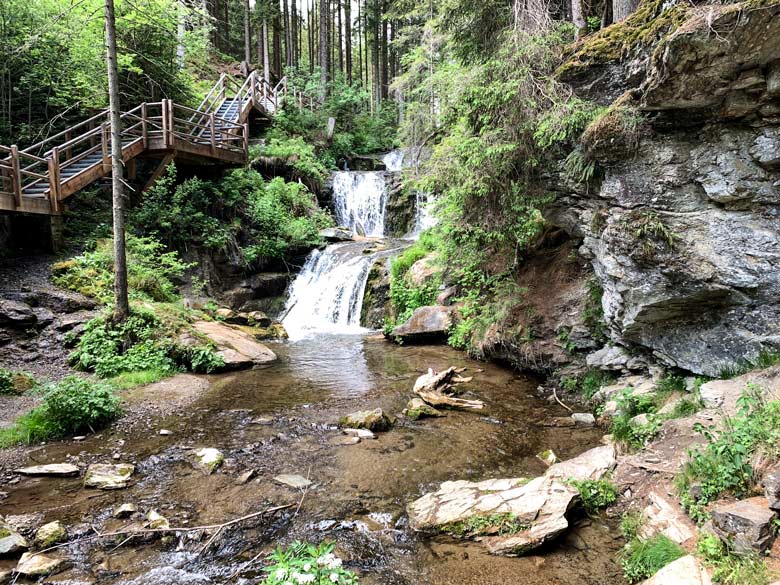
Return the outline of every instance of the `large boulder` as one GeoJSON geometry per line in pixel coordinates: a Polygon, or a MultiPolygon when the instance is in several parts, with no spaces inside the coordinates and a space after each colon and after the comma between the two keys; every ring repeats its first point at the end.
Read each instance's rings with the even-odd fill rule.
{"type": "Polygon", "coordinates": [[[445,339],[453,323],[453,308],[441,306],[425,306],[415,310],[408,321],[393,329],[392,336],[407,342],[422,341],[428,341],[434,339],[445,339]]]}
{"type": "Polygon", "coordinates": [[[732,503],[717,505],[711,510],[712,524],[713,531],[723,540],[729,543],[733,550],[739,554],[758,553],[763,553],[771,547],[775,537],[774,522],[776,516],[775,512],[769,509],[765,498],[753,498],[732,503]]]}
{"type": "Polygon", "coordinates": [[[530,481],[522,478],[488,480],[480,482],[452,481],[443,483],[438,491],[426,495],[407,506],[411,528],[420,531],[447,531],[475,516],[511,515],[521,528],[516,534],[487,538],[486,543],[493,554],[521,554],[539,546],[561,534],[568,526],[567,513],[579,497],[577,489],[544,476],[530,481]]]}
{"type": "Polygon", "coordinates": [[[4,523],[0,523],[0,557],[9,555],[23,551],[30,547],[26,539],[11,527],[4,523]]]}
{"type": "Polygon", "coordinates": [[[748,387],[757,388],[767,400],[775,400],[780,399],[780,367],[774,367],[764,370],[760,370],[748,373],[738,377],[726,380],[713,380],[702,385],[699,391],[702,402],[706,408],[716,408],[722,410],[725,415],[733,416],[738,410],[738,401],[748,387]]]}
{"type": "Polygon", "coordinates": [[[351,230],[341,227],[325,228],[319,232],[320,237],[327,242],[332,243],[336,243],[348,241],[352,241],[354,238],[351,230]]]}
{"type": "Polygon", "coordinates": [[[32,308],[28,305],[22,302],[0,298],[0,325],[4,325],[13,328],[25,328],[35,324],[37,320],[32,308]]]}
{"type": "MultiPolygon", "coordinates": [[[[209,339],[216,347],[216,352],[224,361],[224,370],[237,370],[270,363],[276,360],[277,356],[267,347],[254,339],[251,335],[222,323],[205,321],[198,321],[193,324],[193,330],[209,339]]],[[[185,334],[179,338],[182,345],[200,345],[202,342],[191,334],[185,334]]]]}
{"type": "Polygon", "coordinates": [[[563,480],[571,479],[582,480],[598,480],[602,478],[616,466],[617,462],[615,449],[614,445],[603,445],[589,450],[572,459],[554,464],[546,471],[545,476],[563,480]]]}
{"type": "Polygon", "coordinates": [[[711,585],[712,581],[707,570],[698,559],[691,555],[687,555],[667,565],[658,571],[654,576],[639,585],[711,585]]]}
{"type": "Polygon", "coordinates": [[[23,576],[31,578],[43,577],[60,572],[66,568],[68,564],[67,560],[62,558],[50,556],[38,553],[31,553],[27,552],[22,555],[16,567],[16,572],[23,576]]]}

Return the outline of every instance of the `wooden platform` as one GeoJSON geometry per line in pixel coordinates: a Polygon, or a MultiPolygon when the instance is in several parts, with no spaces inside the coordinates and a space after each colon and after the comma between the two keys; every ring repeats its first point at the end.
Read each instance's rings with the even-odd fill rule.
{"type": "MultiPolygon", "coordinates": [[[[159,159],[158,167],[145,188],[149,187],[171,161],[179,159],[191,163],[216,164],[230,166],[246,164],[248,156],[248,121],[252,110],[271,118],[282,106],[287,93],[286,78],[273,87],[257,72],[253,72],[242,82],[224,73],[197,109],[189,108],[169,100],[142,104],[122,114],[122,156],[128,168],[133,168],[132,161],[138,158],[159,159]]],[[[62,202],[88,185],[111,174],[110,140],[108,111],[103,112],[47,139],[22,150],[15,146],[0,146],[0,211],[56,215],[62,213],[62,202]]]]}

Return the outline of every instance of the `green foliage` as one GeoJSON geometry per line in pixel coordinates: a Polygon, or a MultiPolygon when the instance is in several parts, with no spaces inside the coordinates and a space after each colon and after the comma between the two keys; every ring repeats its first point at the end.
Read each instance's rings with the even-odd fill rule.
{"type": "Polygon", "coordinates": [[[622,534],[628,543],[629,542],[638,539],[639,532],[645,521],[642,513],[636,510],[630,510],[621,517],[620,528],[622,534]]]}
{"type": "Polygon", "coordinates": [[[14,374],[10,371],[0,367],[0,394],[15,394],[14,374]]]}
{"type": "Polygon", "coordinates": [[[635,583],[651,577],[659,570],[670,563],[686,555],[684,549],[664,535],[659,534],[645,541],[637,538],[629,542],[621,552],[620,561],[626,579],[631,583],[635,583]]]}
{"type": "Polygon", "coordinates": [[[713,582],[725,585],[766,585],[769,581],[767,567],[763,559],[754,554],[745,556],[738,556],[731,553],[726,545],[716,535],[703,533],[698,537],[697,552],[703,559],[705,564],[712,569],[713,582]]]}
{"type": "Polygon", "coordinates": [[[604,292],[598,279],[593,275],[586,281],[587,291],[587,296],[585,306],[582,313],[582,317],[583,323],[596,341],[606,342],[607,338],[607,327],[604,318],[602,300],[604,292]]]}
{"type": "Polygon", "coordinates": [[[749,388],[738,401],[739,412],[733,417],[725,419],[720,428],[697,425],[695,429],[707,439],[706,446],[690,453],[690,459],[676,481],[682,504],[694,519],[701,520],[706,518],[705,506],[727,492],[739,497],[747,493],[754,482],[751,459],[757,453],[770,460],[780,458],[780,402],[764,402],[756,388],[749,388]],[[696,499],[691,493],[692,484],[697,484],[696,499]]]}
{"type": "Polygon", "coordinates": [[[0,430],[0,448],[20,443],[28,444],[59,438],[67,435],[88,431],[95,432],[109,423],[121,414],[118,398],[114,394],[110,385],[74,376],[70,376],[58,382],[50,384],[45,387],[42,404],[17,419],[11,428],[0,430]]]}
{"type": "Polygon", "coordinates": [[[642,448],[649,440],[653,438],[660,428],[662,420],[653,414],[658,410],[657,397],[650,395],[634,395],[631,388],[627,388],[617,397],[618,413],[612,420],[610,431],[616,441],[624,443],[633,448],[642,448]],[[636,424],[632,419],[641,414],[649,414],[648,423],[643,425],[636,424]]]}
{"type": "Polygon", "coordinates": [[[582,395],[585,400],[589,400],[599,391],[601,387],[614,381],[614,376],[608,372],[593,368],[588,370],[588,371],[583,378],[581,384],[582,395]]]}
{"type": "Polygon", "coordinates": [[[718,377],[722,379],[728,379],[736,377],[757,369],[761,369],[771,367],[776,365],[780,365],[780,352],[764,349],[758,355],[755,359],[745,361],[728,368],[721,370],[718,377]]]}
{"type": "Polygon", "coordinates": [[[571,143],[580,137],[582,132],[592,121],[606,112],[606,108],[595,103],[584,101],[576,97],[560,103],[557,108],[552,109],[542,115],[534,133],[534,137],[539,147],[545,150],[557,145],[571,143]]]}
{"type": "Polygon", "coordinates": [[[0,395],[8,395],[21,394],[36,387],[37,383],[33,376],[25,372],[21,371],[15,372],[4,368],[0,368],[0,395]]]}
{"type": "Polygon", "coordinates": [[[286,585],[290,583],[310,583],[314,585],[358,585],[358,580],[355,574],[343,567],[341,559],[333,554],[334,544],[325,542],[318,546],[295,541],[287,549],[277,548],[269,557],[270,564],[262,569],[269,575],[262,581],[262,585],[286,585]]]}
{"type": "MultiPolygon", "coordinates": [[[[182,263],[175,252],[166,252],[162,243],[151,237],[138,237],[128,234],[127,238],[128,282],[132,300],[171,301],[177,299],[177,285],[181,280],[188,265],[182,263]]],[[[113,299],[113,249],[111,240],[99,240],[93,249],[66,261],[57,263],[52,266],[55,284],[107,303],[113,299]]]]}
{"type": "Polygon", "coordinates": [[[135,371],[121,373],[108,379],[107,382],[113,387],[117,389],[126,389],[151,384],[157,382],[170,376],[172,372],[168,369],[161,368],[159,369],[150,369],[135,371]]]}
{"type": "Polygon", "coordinates": [[[391,261],[390,266],[390,296],[394,318],[387,323],[386,332],[409,319],[414,311],[420,307],[434,304],[439,291],[441,280],[441,275],[437,274],[420,285],[413,284],[406,277],[409,270],[413,264],[429,255],[436,245],[435,236],[430,232],[424,232],[416,242],[391,261]]]}
{"type": "Polygon", "coordinates": [[[177,185],[176,168],[171,164],[166,174],[146,195],[131,217],[133,224],[146,233],[153,234],[173,249],[184,250],[189,246],[196,245],[230,254],[235,249],[239,249],[248,265],[283,257],[290,250],[316,246],[320,243],[319,230],[332,224],[329,216],[319,208],[313,195],[300,183],[288,183],[278,177],[266,183],[258,172],[250,169],[235,169],[215,183],[192,177],[177,185]]]}
{"type": "Polygon", "coordinates": [[[257,147],[252,151],[252,159],[257,160],[262,157],[273,159],[281,159],[291,165],[296,178],[302,179],[308,184],[321,188],[328,174],[326,166],[317,158],[314,147],[299,136],[291,137],[285,136],[278,131],[272,131],[271,136],[263,146],[257,147]],[[279,134],[279,137],[272,137],[279,134]]]}
{"type": "Polygon", "coordinates": [[[579,491],[582,504],[588,515],[594,515],[601,509],[609,507],[617,501],[618,493],[617,486],[612,482],[606,479],[594,480],[572,480],[567,482],[579,491]]]}
{"type": "Polygon", "coordinates": [[[598,169],[597,163],[582,152],[581,148],[574,148],[567,156],[564,160],[563,167],[564,172],[568,178],[579,184],[588,184],[595,175],[598,169]]]}
{"type": "Polygon", "coordinates": [[[478,515],[472,516],[463,521],[449,524],[443,528],[443,531],[460,537],[473,537],[485,535],[511,535],[529,529],[530,525],[528,523],[520,521],[515,514],[509,513],[499,513],[482,516],[478,515]]]}
{"type": "Polygon", "coordinates": [[[634,238],[639,241],[640,246],[635,255],[640,259],[651,259],[658,251],[674,248],[676,240],[679,238],[654,211],[638,211],[629,214],[625,221],[634,238]]]}
{"type": "Polygon", "coordinates": [[[83,370],[94,371],[100,378],[110,378],[122,373],[147,370],[154,370],[172,372],[176,371],[176,364],[169,356],[172,351],[172,341],[162,330],[161,324],[153,312],[146,310],[135,310],[127,320],[116,324],[107,316],[99,316],[88,322],[75,350],[70,357],[71,364],[83,370]]]}

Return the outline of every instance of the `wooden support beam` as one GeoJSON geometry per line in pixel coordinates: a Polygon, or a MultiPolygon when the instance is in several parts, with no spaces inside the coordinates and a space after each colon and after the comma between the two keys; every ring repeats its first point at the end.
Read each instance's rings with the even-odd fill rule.
{"type": "Polygon", "coordinates": [[[166,154],[149,179],[141,191],[144,192],[153,186],[155,182],[159,179],[169,164],[175,157],[175,152],[171,152],[166,154]]]}
{"type": "Polygon", "coordinates": [[[142,138],[143,148],[146,149],[148,145],[148,137],[147,114],[147,104],[148,103],[144,102],[141,107],[141,118],[142,138]]]}
{"type": "Polygon", "coordinates": [[[131,158],[126,162],[127,178],[130,180],[135,180],[137,176],[137,167],[135,158],[131,158]]]}
{"type": "Polygon", "coordinates": [[[21,198],[22,184],[18,146],[16,145],[11,145],[12,180],[14,199],[16,208],[20,207],[22,202],[21,198]]]}

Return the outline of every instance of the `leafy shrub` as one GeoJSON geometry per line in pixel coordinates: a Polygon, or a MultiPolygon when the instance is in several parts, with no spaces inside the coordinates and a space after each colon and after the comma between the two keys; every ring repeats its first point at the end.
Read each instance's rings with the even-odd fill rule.
{"type": "Polygon", "coordinates": [[[670,563],[686,555],[684,549],[664,535],[660,534],[646,540],[635,539],[629,542],[621,552],[620,561],[626,579],[631,583],[635,583],[651,577],[659,570],[670,563]]]}
{"type": "Polygon", "coordinates": [[[71,364],[85,370],[94,371],[100,378],[110,378],[122,373],[146,370],[157,370],[167,372],[176,371],[176,363],[170,358],[173,342],[163,330],[161,323],[151,311],[136,310],[122,323],[114,323],[108,316],[99,316],[89,321],[75,351],[70,356],[71,364]]]}
{"type": "Polygon", "coordinates": [[[19,443],[33,443],[57,438],[86,431],[94,432],[118,417],[121,412],[119,402],[110,385],[74,376],[70,376],[59,382],[50,384],[45,389],[42,404],[17,419],[11,428],[0,431],[0,448],[19,443]]]}
{"type": "Polygon", "coordinates": [[[759,390],[750,386],[738,402],[739,411],[734,417],[725,419],[720,429],[713,426],[705,427],[699,424],[694,428],[708,440],[705,446],[690,453],[690,459],[676,481],[682,504],[695,520],[702,520],[707,517],[703,507],[728,492],[740,497],[748,492],[754,481],[751,459],[758,452],[770,460],[780,458],[780,402],[774,401],[766,403],[760,397],[759,390]],[[696,499],[691,495],[690,488],[694,482],[698,486],[696,499]]]}
{"type": "Polygon", "coordinates": [[[311,185],[321,187],[328,175],[327,169],[315,154],[314,147],[300,137],[289,137],[276,133],[276,137],[270,138],[265,145],[253,151],[253,159],[263,157],[283,159],[290,164],[296,175],[311,185]]]}
{"type": "Polygon", "coordinates": [[[731,553],[726,545],[716,536],[712,534],[700,534],[696,550],[703,559],[705,564],[711,568],[713,581],[725,585],[765,585],[769,582],[767,567],[764,561],[755,554],[744,556],[737,556],[731,553]]]}
{"type": "Polygon", "coordinates": [[[318,546],[295,541],[287,549],[278,548],[268,557],[272,564],[263,569],[269,576],[262,581],[262,585],[286,585],[290,583],[310,583],[314,585],[358,585],[358,580],[355,574],[342,566],[342,560],[333,553],[334,543],[323,543],[318,546]]]}
{"type": "MultiPolygon", "coordinates": [[[[128,234],[127,247],[128,284],[132,298],[165,302],[174,300],[177,295],[177,285],[188,266],[180,261],[176,252],[165,252],[162,244],[153,238],[142,238],[128,234]]],[[[66,261],[54,264],[52,269],[55,276],[54,281],[56,285],[81,293],[105,303],[111,302],[113,295],[113,249],[111,240],[98,240],[94,249],[66,261]]]]}
{"type": "Polygon", "coordinates": [[[522,531],[527,530],[530,526],[528,523],[520,521],[516,515],[512,513],[498,513],[483,516],[479,515],[472,516],[463,521],[449,524],[444,527],[442,531],[461,537],[473,537],[490,534],[507,535],[515,534],[522,531]]]}
{"type": "Polygon", "coordinates": [[[661,418],[654,416],[658,406],[656,397],[651,395],[634,395],[631,388],[627,388],[617,397],[618,415],[613,418],[610,431],[615,440],[626,444],[631,447],[641,448],[660,430],[661,418]],[[631,420],[641,414],[649,414],[649,423],[640,426],[631,420]]]}
{"type": "Polygon", "coordinates": [[[10,394],[15,393],[14,376],[12,372],[3,368],[0,368],[0,394],[10,394]]]}
{"type": "Polygon", "coordinates": [[[35,387],[36,382],[32,376],[25,372],[14,372],[0,367],[0,395],[7,394],[20,394],[35,387]]]}
{"type": "Polygon", "coordinates": [[[430,232],[424,232],[417,241],[390,262],[390,297],[395,318],[387,324],[386,332],[410,318],[415,309],[435,303],[441,281],[441,275],[436,275],[421,285],[415,285],[408,281],[406,276],[410,268],[418,261],[426,257],[435,248],[435,236],[430,232]]]}
{"type": "Polygon", "coordinates": [[[48,416],[58,428],[61,435],[72,434],[88,430],[94,432],[115,419],[120,413],[119,401],[110,385],[98,383],[75,376],[69,376],[61,381],[47,387],[44,397],[44,406],[48,416]]]}
{"type": "Polygon", "coordinates": [[[598,480],[571,480],[567,482],[579,491],[582,504],[585,510],[590,516],[602,509],[610,506],[616,502],[618,494],[617,486],[609,480],[602,479],[598,480]]]}

